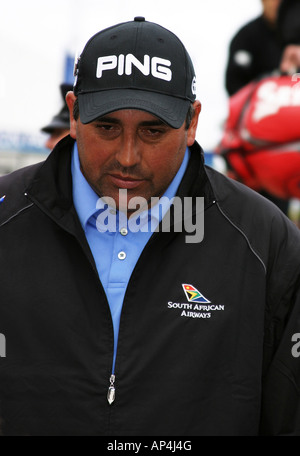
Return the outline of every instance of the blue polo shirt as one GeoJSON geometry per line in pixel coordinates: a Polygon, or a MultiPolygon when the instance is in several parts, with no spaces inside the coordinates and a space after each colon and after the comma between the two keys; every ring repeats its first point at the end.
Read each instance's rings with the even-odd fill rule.
{"type": "Polygon", "coordinates": [[[113,206],[109,206],[93,190],[81,172],[77,144],[75,143],[72,156],[71,168],[73,184],[73,197],[74,205],[94,258],[99,276],[107,297],[112,317],[114,332],[114,339],[113,374],[115,363],[119,328],[121,312],[128,282],[136,264],[145,246],[163,217],[168,210],[177,191],[188,164],[190,153],[188,147],[182,163],[175,177],[166,191],[159,204],[150,210],[146,210],[128,219],[124,213],[116,210],[113,206]]]}

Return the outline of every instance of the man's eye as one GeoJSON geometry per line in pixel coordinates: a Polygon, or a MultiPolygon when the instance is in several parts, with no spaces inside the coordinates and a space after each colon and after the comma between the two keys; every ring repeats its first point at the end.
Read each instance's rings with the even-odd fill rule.
{"type": "Polygon", "coordinates": [[[164,132],[164,130],[163,129],[151,128],[145,128],[141,130],[141,133],[146,136],[152,137],[156,137],[161,136],[164,132]]]}
{"type": "Polygon", "coordinates": [[[113,137],[118,135],[120,131],[120,129],[117,125],[109,124],[97,124],[96,127],[97,132],[101,135],[104,135],[109,137],[113,137]]]}
{"type": "Polygon", "coordinates": [[[96,128],[97,128],[104,131],[111,131],[115,128],[114,127],[113,125],[103,124],[101,125],[97,125],[96,128]]]}

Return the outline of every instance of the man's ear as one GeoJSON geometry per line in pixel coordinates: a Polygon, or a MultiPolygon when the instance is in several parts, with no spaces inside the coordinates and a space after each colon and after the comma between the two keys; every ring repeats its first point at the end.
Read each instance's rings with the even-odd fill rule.
{"type": "Polygon", "coordinates": [[[76,97],[72,91],[69,91],[66,95],[66,102],[69,110],[70,118],[70,136],[74,139],[76,139],[76,128],[77,122],[74,118],[73,110],[76,97]]]}
{"type": "Polygon", "coordinates": [[[196,100],[193,104],[194,110],[194,115],[191,121],[189,128],[187,132],[187,146],[191,147],[194,143],[196,138],[196,134],[198,122],[198,120],[201,110],[201,105],[200,101],[196,100]]]}

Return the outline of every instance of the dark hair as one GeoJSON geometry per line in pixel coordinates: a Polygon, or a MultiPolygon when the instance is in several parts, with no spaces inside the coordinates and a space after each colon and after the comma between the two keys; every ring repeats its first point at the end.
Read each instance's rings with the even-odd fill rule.
{"type": "MultiPolygon", "coordinates": [[[[191,103],[188,110],[186,117],[186,127],[185,125],[186,130],[188,130],[195,113],[195,111],[192,103],[191,103]]],[[[74,103],[73,110],[73,116],[76,121],[78,120],[79,116],[79,107],[78,98],[76,98],[74,103]]]]}
{"type": "Polygon", "coordinates": [[[186,117],[186,123],[185,127],[187,131],[188,130],[191,124],[191,122],[195,114],[195,110],[193,104],[191,103],[188,110],[186,117]]]}
{"type": "Polygon", "coordinates": [[[78,120],[79,116],[79,108],[78,97],[76,97],[73,107],[73,116],[76,121],[78,120]]]}

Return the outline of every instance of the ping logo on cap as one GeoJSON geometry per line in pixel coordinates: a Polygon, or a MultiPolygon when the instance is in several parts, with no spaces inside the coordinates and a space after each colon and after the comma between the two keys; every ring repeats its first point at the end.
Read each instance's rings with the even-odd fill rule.
{"type": "Polygon", "coordinates": [[[111,55],[99,57],[97,61],[96,77],[99,79],[103,77],[103,72],[117,69],[117,73],[120,77],[125,74],[130,76],[133,72],[133,67],[137,68],[144,76],[148,76],[151,74],[153,77],[167,81],[172,81],[171,61],[158,57],[151,57],[148,55],[144,55],[144,61],[142,62],[136,58],[133,54],[120,54],[119,56],[115,55],[111,55]]]}

